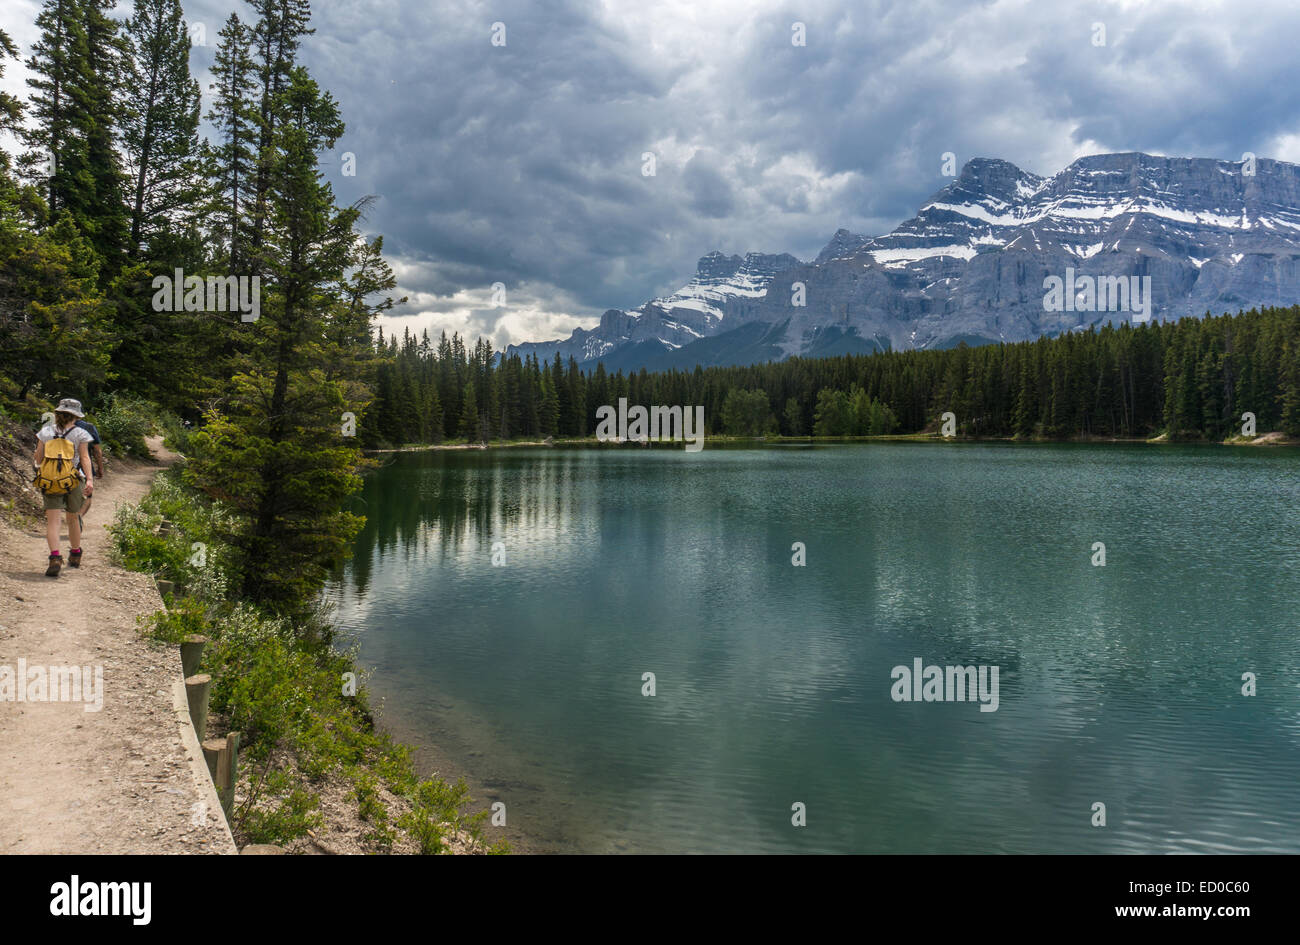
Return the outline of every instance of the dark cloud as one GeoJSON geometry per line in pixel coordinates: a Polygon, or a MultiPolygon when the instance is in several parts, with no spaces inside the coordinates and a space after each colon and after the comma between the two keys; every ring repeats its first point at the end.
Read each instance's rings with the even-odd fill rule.
{"type": "MultiPolygon", "coordinates": [[[[318,1],[304,60],[342,105],[349,132],[324,163],[341,200],[378,195],[366,225],[382,234],[411,301],[391,325],[449,327],[492,335],[497,343],[558,335],[612,307],[629,307],[683,283],[704,252],[788,252],[811,259],[838,227],[874,234],[895,226],[944,184],[943,155],[1002,157],[1036,173],[1052,173],[1083,153],[1131,150],[1235,159],[1243,152],[1300,160],[1300,108],[1293,51],[1300,11],[1290,0],[1241,6],[1194,0],[1042,3],[956,0],[731,0],[438,2],[434,0],[318,1]],[[487,306],[495,281],[510,289],[506,308],[487,306]],[[356,156],[356,177],[340,176],[342,153],[356,156]],[[506,46],[491,45],[495,22],[505,23],[506,46]],[[807,45],[792,45],[794,23],[802,23],[807,45]],[[654,153],[655,175],[643,175],[643,153],[654,153]],[[1097,22],[1105,25],[1106,45],[1094,45],[1097,22]]],[[[186,16],[205,23],[209,45],[232,7],[230,0],[190,0],[186,16]]],[[[212,45],[194,52],[195,70],[208,68],[212,45]]],[[[20,18],[30,23],[33,0],[13,0],[20,18]]],[[[12,28],[16,39],[29,48],[31,32],[12,28]]]]}
{"type": "Polygon", "coordinates": [[[687,161],[682,174],[682,180],[691,197],[690,209],[704,217],[726,217],[735,211],[735,201],[732,189],[716,155],[706,149],[699,151],[687,161]]]}

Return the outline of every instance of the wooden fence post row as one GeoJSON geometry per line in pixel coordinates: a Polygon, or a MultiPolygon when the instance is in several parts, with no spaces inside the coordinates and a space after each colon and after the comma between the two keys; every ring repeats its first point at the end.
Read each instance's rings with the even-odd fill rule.
{"type": "MultiPolygon", "coordinates": [[[[230,732],[223,738],[205,739],[212,678],[209,674],[197,672],[205,645],[209,642],[207,637],[200,635],[189,635],[179,644],[190,718],[198,738],[224,814],[228,821],[232,813],[235,788],[238,778],[237,764],[240,736],[238,732],[230,732]]],[[[158,581],[160,593],[172,588],[171,582],[158,581]]],[[[250,851],[256,853],[283,852],[272,847],[250,851]]]]}

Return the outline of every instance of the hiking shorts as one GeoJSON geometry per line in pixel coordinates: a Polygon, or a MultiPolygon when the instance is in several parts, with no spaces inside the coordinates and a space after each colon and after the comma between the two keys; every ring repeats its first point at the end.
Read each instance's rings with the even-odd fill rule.
{"type": "Polygon", "coordinates": [[[85,499],[83,489],[84,481],[78,481],[75,487],[67,493],[54,495],[50,494],[43,494],[45,511],[56,510],[65,510],[72,514],[78,514],[82,509],[85,499]]]}

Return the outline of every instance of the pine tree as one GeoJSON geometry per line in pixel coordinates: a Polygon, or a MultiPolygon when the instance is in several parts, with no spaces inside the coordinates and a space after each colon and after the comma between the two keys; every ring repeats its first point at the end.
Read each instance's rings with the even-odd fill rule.
{"type": "Polygon", "coordinates": [[[792,397],[787,399],[784,412],[785,435],[795,437],[804,435],[804,424],[802,412],[797,398],[792,397]]]}
{"type": "Polygon", "coordinates": [[[70,203],[69,210],[105,262],[100,284],[107,285],[119,272],[127,257],[130,224],[125,201],[125,178],[117,145],[120,134],[121,106],[126,50],[119,23],[109,15],[116,5],[116,0],[83,0],[86,42],[82,84],[76,89],[83,107],[74,113],[74,124],[86,143],[87,174],[78,180],[82,186],[74,190],[80,199],[70,203]]]}
{"type": "MultiPolygon", "coordinates": [[[[50,227],[46,198],[52,185],[57,189],[66,182],[49,173],[24,186],[12,176],[10,155],[0,150],[0,375],[12,380],[20,403],[36,384],[50,390],[95,391],[105,378],[112,344],[110,307],[99,289],[103,261],[66,212],[50,227]]],[[[66,30],[77,36],[78,19],[55,3],[48,3],[37,21],[43,31],[34,58],[56,81],[38,70],[30,82],[37,91],[34,101],[38,121],[30,136],[21,129],[22,102],[7,93],[0,93],[0,130],[18,134],[29,144],[52,140],[59,148],[69,138],[70,100],[66,30]]],[[[7,58],[18,54],[9,36],[0,30],[0,77],[7,58]]],[[[59,174],[67,174],[69,164],[64,163],[59,174]]]]}
{"type": "Polygon", "coordinates": [[[95,390],[103,380],[109,363],[112,340],[108,304],[97,287],[100,259],[69,217],[63,217],[52,227],[39,234],[23,227],[0,227],[0,372],[12,378],[17,386],[17,400],[23,401],[33,386],[39,385],[48,390],[95,390]]]}
{"type": "Polygon", "coordinates": [[[257,114],[258,136],[257,157],[252,206],[251,245],[255,252],[261,245],[268,212],[267,202],[277,129],[284,117],[280,112],[282,94],[295,67],[297,53],[301,38],[314,32],[308,25],[310,14],[309,0],[251,0],[250,4],[260,16],[252,30],[252,45],[256,66],[259,104],[257,114]]]}
{"type": "Polygon", "coordinates": [[[326,326],[327,335],[343,359],[332,363],[327,369],[327,378],[345,376],[367,383],[373,380],[372,364],[374,353],[371,347],[371,326],[377,317],[391,310],[394,305],[404,303],[407,297],[397,299],[385,294],[396,288],[396,279],[391,268],[383,256],[383,237],[379,235],[370,241],[357,237],[349,248],[345,277],[339,280],[335,292],[341,302],[330,311],[326,326]]]}
{"type": "Polygon", "coordinates": [[[130,250],[137,257],[145,243],[157,254],[158,242],[190,221],[204,191],[199,185],[198,138],[200,95],[198,83],[189,73],[190,41],[179,0],[135,0],[134,14],[125,27],[130,53],[127,62],[127,102],[123,120],[123,141],[133,184],[131,205],[130,250]]]}
{"type": "Polygon", "coordinates": [[[535,357],[530,356],[524,365],[522,372],[523,398],[522,410],[523,416],[524,434],[528,436],[537,436],[541,431],[539,408],[540,387],[539,374],[535,357]]]}
{"type": "Polygon", "coordinates": [[[239,272],[244,263],[248,240],[246,223],[256,170],[257,113],[250,99],[256,84],[251,53],[251,32],[233,12],[222,28],[212,70],[214,99],[206,118],[214,124],[219,144],[205,149],[214,199],[214,214],[220,222],[216,228],[225,247],[230,269],[239,272]]]}
{"type": "Polygon", "coordinates": [[[480,422],[474,384],[470,383],[465,385],[460,415],[459,435],[466,440],[473,441],[479,438],[479,430],[480,422]]]}
{"type": "MultiPolygon", "coordinates": [[[[21,120],[24,109],[21,100],[6,92],[0,90],[0,133],[9,134],[16,134],[21,127],[21,120]]],[[[18,51],[11,38],[4,30],[0,29],[0,79],[3,78],[7,58],[17,58],[18,51]]],[[[0,148],[0,173],[8,174],[11,169],[11,162],[8,154],[0,148]]]]}
{"type": "MultiPolygon", "coordinates": [[[[44,207],[39,194],[31,185],[23,185],[13,177],[14,164],[10,154],[0,147],[0,239],[16,239],[20,230],[26,230],[44,207]]],[[[0,135],[21,136],[24,105],[19,98],[0,90],[0,135]]],[[[0,83],[3,80],[8,58],[18,58],[18,50],[8,34],[0,29],[0,83]]]]}
{"type": "Polygon", "coordinates": [[[430,385],[427,392],[427,412],[429,419],[429,425],[427,433],[428,441],[435,444],[441,443],[444,437],[443,418],[442,407],[436,385],[430,385]]]}
{"type": "Polygon", "coordinates": [[[302,610],[360,528],[361,520],[344,509],[344,500],[359,487],[360,453],[355,439],[341,436],[340,416],[361,406],[349,400],[344,382],[325,378],[324,369],[337,354],[326,329],[339,300],[336,292],[355,241],[356,210],[335,208],[331,188],[321,179],[318,158],[344,131],[335,103],[302,69],[294,69],[276,107],[284,117],[276,132],[267,184],[267,217],[261,258],[270,288],[263,288],[261,319],[251,326],[257,337],[247,369],[231,380],[233,391],[224,409],[210,411],[206,428],[197,437],[189,468],[195,482],[239,511],[240,526],[229,538],[242,555],[243,596],[286,613],[302,610]]]}
{"type": "Polygon", "coordinates": [[[1019,373],[1014,389],[1016,393],[1011,418],[1013,434],[1018,437],[1028,437],[1033,435],[1037,418],[1035,409],[1038,399],[1036,379],[1031,369],[1031,354],[1026,350],[1021,356],[1019,373]]]}
{"type": "Polygon", "coordinates": [[[575,360],[571,357],[569,363],[567,382],[568,403],[567,407],[569,415],[568,426],[570,435],[584,437],[587,433],[587,414],[584,378],[575,360]]]}
{"type": "Polygon", "coordinates": [[[99,269],[99,285],[107,287],[124,262],[128,228],[121,164],[116,148],[123,49],[117,22],[107,15],[114,0],[47,0],[35,23],[42,30],[29,63],[33,123],[22,136],[32,151],[23,157],[27,177],[41,184],[52,220],[67,214],[106,264],[99,269]]]}
{"type": "Polygon", "coordinates": [[[42,187],[49,212],[56,215],[63,211],[74,183],[73,177],[86,163],[85,144],[74,132],[75,91],[84,79],[84,63],[86,55],[86,33],[79,0],[47,0],[34,22],[41,35],[33,46],[33,54],[26,64],[32,74],[27,80],[32,92],[30,98],[32,125],[23,135],[25,143],[34,150],[23,157],[27,177],[42,187]]]}
{"type": "Polygon", "coordinates": [[[559,432],[560,410],[553,377],[550,371],[544,369],[539,372],[541,389],[539,408],[539,418],[540,432],[545,436],[556,436],[559,432]]]}

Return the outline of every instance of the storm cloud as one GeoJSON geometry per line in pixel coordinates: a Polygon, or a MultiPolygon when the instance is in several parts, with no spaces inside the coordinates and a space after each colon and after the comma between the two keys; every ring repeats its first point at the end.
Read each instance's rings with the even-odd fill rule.
{"type": "MultiPolygon", "coordinates": [[[[645,2],[359,0],[317,3],[303,60],[341,103],[349,131],[324,163],[341,201],[377,195],[365,227],[382,234],[408,302],[384,321],[386,330],[427,327],[490,337],[495,344],[555,337],[594,323],[607,307],[629,307],[683,284],[703,253],[786,252],[812,259],[838,227],[873,235],[895,227],[944,184],[943,158],[1001,157],[1037,174],[1051,174],[1083,154],[1123,150],[1240,160],[1243,152],[1300,161],[1300,81],[1291,46],[1300,29],[1300,9],[1287,2],[1240,5],[1205,2],[830,2],[645,2]],[[506,286],[506,305],[490,306],[493,283],[506,286]],[[355,154],[356,176],[342,177],[342,154],[355,154]]],[[[208,46],[195,48],[191,61],[206,90],[217,31],[231,9],[252,17],[243,3],[192,0],[186,18],[205,23],[208,46]]],[[[6,26],[28,54],[36,3],[19,0],[6,26]]],[[[4,84],[21,87],[22,68],[11,68],[4,84]]]]}

